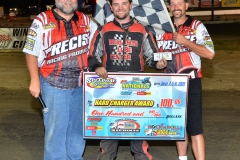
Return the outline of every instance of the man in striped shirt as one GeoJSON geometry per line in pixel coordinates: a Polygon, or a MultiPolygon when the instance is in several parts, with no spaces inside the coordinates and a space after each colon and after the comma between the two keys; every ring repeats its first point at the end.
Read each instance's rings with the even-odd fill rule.
{"type": "Polygon", "coordinates": [[[76,159],[81,160],[85,145],[82,128],[83,122],[83,99],[82,76],[82,72],[87,71],[88,66],[87,59],[89,49],[89,45],[93,34],[97,28],[97,25],[88,17],[82,13],[77,11],[78,5],[76,0],[56,0],[56,7],[55,9],[40,13],[34,20],[29,30],[26,42],[23,51],[26,55],[26,60],[31,79],[29,89],[32,96],[36,98],[40,96],[40,92],[48,110],[48,112],[43,114],[44,125],[45,129],[44,146],[44,160],[63,159],[76,159]]]}

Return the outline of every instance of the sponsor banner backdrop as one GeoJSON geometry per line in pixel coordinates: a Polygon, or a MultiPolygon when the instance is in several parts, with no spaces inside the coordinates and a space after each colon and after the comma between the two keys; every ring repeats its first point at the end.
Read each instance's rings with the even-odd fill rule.
{"type": "Polygon", "coordinates": [[[222,1],[221,4],[222,2],[222,7],[240,7],[240,0],[222,0],[222,1]]]}
{"type": "Polygon", "coordinates": [[[187,99],[188,79],[188,75],[182,74],[174,74],[140,73],[132,74],[134,73],[109,72],[108,78],[104,79],[100,78],[94,73],[87,72],[89,73],[84,73],[84,114],[84,139],[137,139],[160,140],[185,140],[185,125],[187,99]]]}
{"type": "MultiPolygon", "coordinates": [[[[201,5],[200,6],[204,8],[205,7],[212,7],[212,0],[201,0],[201,5]]],[[[214,0],[214,7],[219,7],[220,5],[220,4],[219,0],[214,0]]]]}
{"type": "Polygon", "coordinates": [[[10,49],[10,50],[14,49],[19,50],[23,49],[26,39],[26,37],[28,33],[28,28],[0,28],[0,49],[4,49],[5,50],[10,49]]]}
{"type": "Polygon", "coordinates": [[[1,5],[0,8],[0,17],[4,16],[4,9],[1,5]]]}
{"type": "Polygon", "coordinates": [[[190,8],[197,7],[198,7],[198,0],[189,0],[188,4],[189,2],[189,6],[190,8]]]}

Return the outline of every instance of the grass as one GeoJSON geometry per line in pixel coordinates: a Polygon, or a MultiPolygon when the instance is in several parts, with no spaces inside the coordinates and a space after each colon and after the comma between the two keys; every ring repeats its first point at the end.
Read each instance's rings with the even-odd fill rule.
{"type": "Polygon", "coordinates": [[[214,46],[215,50],[219,50],[232,51],[239,51],[240,49],[240,39],[234,39],[232,40],[214,40],[214,46]]]}

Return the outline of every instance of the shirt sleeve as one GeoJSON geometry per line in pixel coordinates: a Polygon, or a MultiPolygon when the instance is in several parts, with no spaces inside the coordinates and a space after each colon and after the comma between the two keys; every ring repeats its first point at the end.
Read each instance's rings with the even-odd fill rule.
{"type": "Polygon", "coordinates": [[[214,45],[212,40],[205,26],[202,23],[197,27],[196,32],[196,44],[203,45],[211,52],[214,54],[215,53],[214,50],[214,45]]]}
{"type": "MultiPolygon", "coordinates": [[[[39,68],[44,58],[44,56],[42,50],[42,38],[43,26],[41,22],[36,18],[31,25],[28,31],[28,33],[25,44],[23,50],[24,53],[26,54],[30,54],[35,56],[38,57],[38,62],[39,68]]],[[[40,16],[39,14],[38,17],[40,16]]]]}
{"type": "Polygon", "coordinates": [[[143,42],[143,54],[146,59],[146,65],[148,65],[150,67],[155,67],[156,63],[155,61],[154,63],[154,53],[158,52],[157,51],[157,48],[155,40],[150,30],[147,30],[147,32],[143,42]]]}
{"type": "Polygon", "coordinates": [[[90,49],[88,59],[89,70],[91,71],[95,71],[96,68],[102,66],[102,62],[101,58],[103,55],[103,46],[101,30],[103,28],[100,26],[95,32],[91,41],[90,45],[90,49]]]}

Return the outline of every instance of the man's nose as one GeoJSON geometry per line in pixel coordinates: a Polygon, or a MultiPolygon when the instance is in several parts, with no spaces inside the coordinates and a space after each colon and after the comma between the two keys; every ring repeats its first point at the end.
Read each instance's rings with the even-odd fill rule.
{"type": "Polygon", "coordinates": [[[119,5],[119,9],[122,10],[123,9],[123,5],[119,5]]]}

